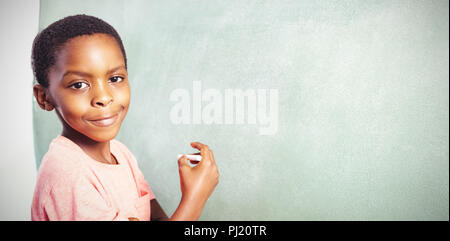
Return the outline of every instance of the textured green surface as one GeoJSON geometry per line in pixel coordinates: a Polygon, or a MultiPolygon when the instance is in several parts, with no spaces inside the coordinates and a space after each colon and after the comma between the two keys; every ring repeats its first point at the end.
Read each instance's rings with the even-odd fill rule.
{"type": "MultiPolygon", "coordinates": [[[[449,220],[449,10],[448,1],[152,1],[78,1],[41,0],[40,29],[67,15],[84,13],[100,17],[114,26],[122,37],[127,51],[132,98],[130,110],[117,137],[134,153],[145,176],[163,207],[169,215],[174,211],[180,198],[176,154],[191,152],[189,142],[198,140],[208,144],[214,151],[221,175],[220,183],[204,209],[201,220],[449,220]],[[279,117],[278,132],[274,135],[263,136],[258,134],[258,126],[249,124],[219,125],[173,125],[168,114],[174,104],[169,98],[171,91],[178,88],[191,90],[193,81],[201,81],[203,88],[213,88],[222,92],[226,89],[277,89],[279,93],[279,117]]],[[[34,104],[34,126],[37,160],[41,159],[51,140],[62,130],[54,113],[45,113],[34,104]]]]}

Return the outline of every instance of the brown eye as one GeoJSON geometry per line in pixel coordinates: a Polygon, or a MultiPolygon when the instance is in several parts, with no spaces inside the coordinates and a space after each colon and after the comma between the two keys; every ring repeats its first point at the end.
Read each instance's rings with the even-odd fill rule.
{"type": "Polygon", "coordinates": [[[110,78],[110,81],[114,83],[121,82],[124,78],[120,76],[114,76],[110,78]]]}
{"type": "Polygon", "coordinates": [[[83,89],[89,86],[85,83],[83,82],[78,82],[73,84],[70,86],[70,87],[74,89],[83,89]]]}

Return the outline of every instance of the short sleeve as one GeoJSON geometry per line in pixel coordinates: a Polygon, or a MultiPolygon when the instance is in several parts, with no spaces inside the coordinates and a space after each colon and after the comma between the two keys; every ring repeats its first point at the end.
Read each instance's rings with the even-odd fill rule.
{"type": "Polygon", "coordinates": [[[86,178],[80,177],[71,183],[67,183],[67,181],[55,183],[48,194],[48,197],[44,198],[43,207],[44,211],[49,220],[59,221],[68,220],[100,221],[129,220],[125,217],[121,217],[119,211],[113,209],[101,195],[95,186],[86,178]]]}

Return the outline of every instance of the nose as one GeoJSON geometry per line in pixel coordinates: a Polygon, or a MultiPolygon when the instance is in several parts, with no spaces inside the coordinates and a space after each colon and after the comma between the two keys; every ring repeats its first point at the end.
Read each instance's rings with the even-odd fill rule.
{"type": "Polygon", "coordinates": [[[96,85],[94,87],[92,102],[92,106],[99,108],[100,107],[106,107],[112,103],[113,101],[113,96],[110,91],[109,88],[108,84],[104,84],[102,81],[98,81],[100,82],[96,85]]]}

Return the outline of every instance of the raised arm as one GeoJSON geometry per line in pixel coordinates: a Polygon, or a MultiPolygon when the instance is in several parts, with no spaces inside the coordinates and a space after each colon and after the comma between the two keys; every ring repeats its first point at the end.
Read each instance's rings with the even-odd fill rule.
{"type": "Polygon", "coordinates": [[[202,157],[202,159],[198,165],[192,167],[188,164],[188,160],[186,156],[182,156],[178,160],[182,197],[178,207],[169,220],[172,221],[182,220],[189,221],[197,220],[200,216],[204,206],[218,183],[219,178],[219,174],[212,150],[207,145],[197,142],[192,142],[191,146],[199,150],[202,157]]]}

